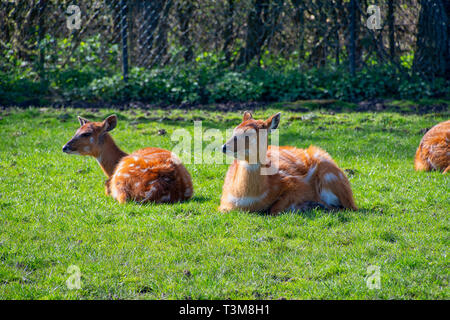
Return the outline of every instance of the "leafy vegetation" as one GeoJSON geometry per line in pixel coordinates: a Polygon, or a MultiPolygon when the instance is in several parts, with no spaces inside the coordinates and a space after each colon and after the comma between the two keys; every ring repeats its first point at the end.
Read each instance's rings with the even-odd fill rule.
{"type": "MultiPolygon", "coordinates": [[[[86,62],[79,70],[71,67],[56,68],[47,74],[43,82],[32,68],[18,68],[16,72],[5,71],[0,73],[0,104],[7,105],[16,103],[31,104],[43,104],[56,101],[65,103],[69,102],[84,101],[94,103],[119,103],[129,101],[139,101],[157,104],[185,103],[200,104],[221,102],[274,101],[293,101],[307,99],[336,99],[346,101],[358,101],[384,98],[409,99],[450,97],[449,82],[439,78],[431,82],[405,69],[403,73],[388,65],[381,67],[375,64],[358,72],[353,78],[347,71],[345,66],[314,69],[300,71],[292,61],[265,57],[271,64],[265,67],[253,65],[243,69],[230,70],[223,57],[210,54],[203,54],[198,57],[196,65],[180,64],[150,69],[136,67],[131,69],[128,82],[124,82],[120,70],[107,70],[86,62]]],[[[90,60],[98,59],[95,41],[90,41],[79,46],[75,55],[90,60]]],[[[20,59],[9,57],[11,64],[22,66],[20,59]]],[[[112,51],[117,51],[116,45],[112,51]]]]}
{"type": "Polygon", "coordinates": [[[195,194],[191,201],[173,205],[135,204],[120,205],[104,194],[103,183],[105,177],[94,159],[63,154],[61,148],[77,129],[76,114],[92,119],[101,119],[114,112],[119,116],[118,126],[111,134],[126,152],[153,145],[171,150],[176,143],[170,140],[172,132],[181,127],[193,132],[193,120],[203,120],[203,129],[218,128],[223,132],[239,123],[242,115],[204,110],[132,110],[120,112],[103,109],[83,110],[40,108],[2,110],[0,117],[2,140],[0,147],[0,202],[2,226],[0,230],[0,297],[4,299],[173,299],[177,298],[212,299],[448,299],[449,202],[449,177],[436,172],[426,173],[413,171],[414,153],[425,129],[449,118],[449,112],[405,115],[391,112],[371,113],[337,113],[316,109],[302,113],[283,111],[282,104],[254,112],[257,119],[281,110],[280,143],[304,148],[313,143],[327,150],[349,176],[359,210],[355,212],[330,212],[318,210],[285,214],[275,217],[242,212],[223,214],[217,212],[226,165],[186,165],[194,180],[195,194]],[[381,290],[366,287],[367,268],[372,265],[381,267],[381,290]],[[71,264],[81,269],[81,290],[69,290],[65,283],[70,275],[67,270],[71,264]]]}
{"type": "Polygon", "coordinates": [[[199,1],[195,0],[109,1],[80,0],[76,2],[81,15],[77,18],[69,14],[67,3],[54,0],[43,2],[23,0],[1,2],[0,21],[2,32],[0,36],[0,105],[75,105],[81,102],[102,105],[139,101],[163,106],[182,103],[193,104],[258,101],[273,102],[319,99],[334,99],[349,102],[378,99],[397,99],[450,98],[450,57],[447,22],[450,2],[441,0],[426,0],[376,1],[381,19],[373,31],[367,23],[377,16],[369,16],[371,2],[351,0],[304,1],[296,0],[243,0],[199,1]],[[129,81],[125,83],[123,77],[128,69],[129,81]],[[72,29],[76,19],[81,28],[72,29]],[[123,39],[129,44],[123,48],[123,39]]]}

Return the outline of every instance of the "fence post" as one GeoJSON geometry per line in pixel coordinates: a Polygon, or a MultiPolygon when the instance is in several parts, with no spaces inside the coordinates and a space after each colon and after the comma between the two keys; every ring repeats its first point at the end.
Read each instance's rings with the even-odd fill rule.
{"type": "Polygon", "coordinates": [[[45,53],[42,41],[44,38],[44,12],[46,5],[46,0],[39,0],[38,5],[38,35],[37,44],[39,51],[38,70],[41,81],[45,79],[45,53]]]}
{"type": "Polygon", "coordinates": [[[389,53],[391,61],[391,62],[394,61],[395,57],[395,27],[394,4],[394,0],[389,0],[388,3],[388,13],[389,41],[389,53]]]}
{"type": "Polygon", "coordinates": [[[127,0],[121,0],[120,2],[121,8],[120,12],[121,20],[121,25],[122,47],[122,68],[124,81],[127,83],[128,81],[128,16],[128,9],[127,0]]]}
{"type": "Polygon", "coordinates": [[[350,3],[350,39],[349,44],[350,49],[349,54],[349,62],[350,72],[353,77],[355,74],[355,67],[356,63],[355,62],[356,54],[355,49],[356,51],[355,40],[355,28],[356,20],[355,22],[356,9],[356,5],[355,0],[351,0],[350,3]]]}

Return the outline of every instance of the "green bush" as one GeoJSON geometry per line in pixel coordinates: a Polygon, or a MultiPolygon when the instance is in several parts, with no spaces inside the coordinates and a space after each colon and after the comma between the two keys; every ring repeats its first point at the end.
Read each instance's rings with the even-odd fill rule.
{"type": "Polygon", "coordinates": [[[20,77],[13,74],[13,75],[2,72],[0,72],[0,104],[5,105],[12,103],[20,105],[23,104],[32,104],[37,105],[41,103],[41,102],[45,103],[45,97],[47,97],[49,93],[45,85],[38,81],[24,77],[20,77]]]}
{"type": "Polygon", "coordinates": [[[246,79],[244,75],[236,72],[224,73],[224,76],[220,78],[215,82],[208,86],[209,102],[242,101],[252,101],[261,99],[262,89],[262,83],[256,83],[246,79]]]}
{"type": "Polygon", "coordinates": [[[427,81],[420,76],[412,73],[410,69],[411,53],[403,59],[402,70],[388,65],[378,65],[374,59],[365,68],[351,76],[346,65],[302,71],[297,68],[298,61],[295,57],[289,60],[265,53],[257,66],[255,62],[245,69],[231,67],[223,55],[205,52],[201,53],[190,63],[183,62],[177,52],[182,52],[181,48],[174,52],[174,60],[167,66],[149,69],[141,68],[131,68],[128,80],[125,84],[117,61],[119,49],[116,44],[108,45],[106,50],[99,45],[101,40],[97,35],[80,43],[75,50],[71,50],[72,43],[70,39],[55,40],[47,36],[41,45],[50,53],[45,56],[46,66],[45,78],[40,79],[35,63],[25,62],[9,48],[0,53],[0,104],[35,104],[54,100],[117,103],[128,101],[139,101],[159,104],[264,101],[272,102],[317,99],[335,99],[347,101],[358,101],[379,98],[395,98],[408,99],[449,97],[449,82],[442,79],[427,81]]]}

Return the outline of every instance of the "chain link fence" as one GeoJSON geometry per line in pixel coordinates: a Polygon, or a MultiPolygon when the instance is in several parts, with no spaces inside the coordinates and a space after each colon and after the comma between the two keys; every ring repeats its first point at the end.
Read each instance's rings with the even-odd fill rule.
{"type": "MultiPolygon", "coordinates": [[[[195,66],[202,63],[204,57],[214,57],[229,70],[240,70],[252,64],[262,67],[275,66],[288,62],[300,70],[325,67],[346,66],[350,75],[374,62],[374,58],[379,63],[398,65],[405,62],[403,57],[414,51],[420,7],[417,0],[380,1],[332,0],[327,1],[277,0],[141,0],[91,0],[65,1],[43,0],[2,0],[0,6],[0,51],[5,54],[1,67],[7,72],[9,55],[20,58],[20,65],[14,67],[32,70],[39,79],[45,79],[56,70],[96,70],[95,77],[101,78],[107,74],[120,73],[126,83],[131,68],[137,67],[151,70],[163,67],[184,65],[195,66]]],[[[59,87],[55,84],[51,87],[57,93],[59,87]]]]}

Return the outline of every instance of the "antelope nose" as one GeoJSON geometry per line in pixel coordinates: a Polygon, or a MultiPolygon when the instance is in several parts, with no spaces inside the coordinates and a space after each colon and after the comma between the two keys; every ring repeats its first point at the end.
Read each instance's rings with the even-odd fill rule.
{"type": "Polygon", "coordinates": [[[222,148],[222,152],[225,153],[226,153],[226,145],[223,145],[222,148]]]}
{"type": "Polygon", "coordinates": [[[68,146],[69,145],[64,145],[62,149],[62,151],[66,153],[70,150],[68,146]]]}

